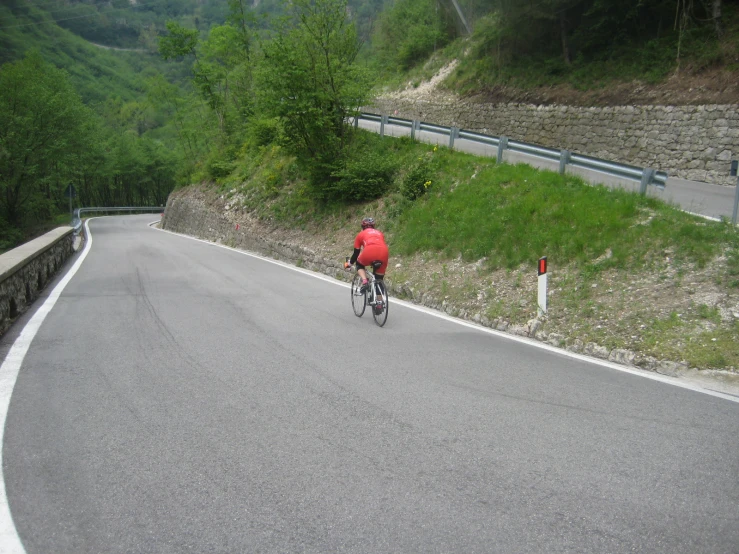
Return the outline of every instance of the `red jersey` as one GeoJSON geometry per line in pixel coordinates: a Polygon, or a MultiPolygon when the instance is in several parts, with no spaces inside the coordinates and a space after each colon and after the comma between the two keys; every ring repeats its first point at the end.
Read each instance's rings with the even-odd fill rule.
{"type": "Polygon", "coordinates": [[[370,246],[386,246],[384,236],[382,232],[373,228],[367,228],[357,234],[354,244],[354,248],[357,249],[370,246]]]}

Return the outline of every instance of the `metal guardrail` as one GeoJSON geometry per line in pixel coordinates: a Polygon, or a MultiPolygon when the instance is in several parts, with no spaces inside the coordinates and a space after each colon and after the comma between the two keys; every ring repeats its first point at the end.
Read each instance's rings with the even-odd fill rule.
{"type": "Polygon", "coordinates": [[[103,213],[114,212],[118,213],[122,212],[127,213],[134,213],[138,212],[151,213],[161,213],[165,210],[163,205],[158,207],[84,207],[75,209],[73,220],[71,225],[74,229],[74,233],[78,235],[82,227],[81,215],[88,213],[103,213]]]}
{"type": "Polygon", "coordinates": [[[561,157],[561,151],[544,147],[533,145],[523,142],[511,140],[508,140],[507,149],[555,161],[559,161],[561,157]]]}
{"type": "Polygon", "coordinates": [[[400,126],[412,128],[414,121],[405,119],[393,117],[389,116],[386,123],[400,126]]]}
{"type": "Polygon", "coordinates": [[[600,172],[616,177],[640,182],[640,193],[645,194],[649,185],[664,189],[668,176],[666,172],[614,162],[572,152],[563,149],[559,150],[513,140],[503,136],[498,137],[461,129],[456,127],[448,127],[419,121],[368,113],[360,113],[353,123],[357,126],[360,120],[371,121],[380,124],[380,135],[384,137],[386,125],[395,125],[411,129],[411,138],[415,139],[416,133],[422,131],[448,136],[450,149],[454,147],[455,139],[463,139],[489,145],[497,148],[497,160],[502,160],[503,151],[509,150],[559,163],[559,172],[564,175],[567,165],[600,172]]]}
{"type": "Polygon", "coordinates": [[[382,120],[382,116],[375,114],[367,113],[364,113],[360,114],[359,119],[364,119],[370,121],[381,122],[382,120]]]}
{"type": "Polygon", "coordinates": [[[487,144],[497,147],[499,144],[500,140],[498,137],[490,136],[470,131],[460,130],[459,134],[459,138],[487,144]]]}
{"type": "Polygon", "coordinates": [[[454,128],[452,128],[421,122],[420,123],[418,128],[423,131],[427,131],[445,135],[452,136],[454,128]]]}

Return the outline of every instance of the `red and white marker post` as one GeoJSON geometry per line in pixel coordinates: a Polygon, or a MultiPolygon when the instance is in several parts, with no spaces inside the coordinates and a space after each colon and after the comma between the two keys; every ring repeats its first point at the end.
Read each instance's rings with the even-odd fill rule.
{"type": "Polygon", "coordinates": [[[547,256],[538,259],[538,317],[547,314],[547,256]]]}

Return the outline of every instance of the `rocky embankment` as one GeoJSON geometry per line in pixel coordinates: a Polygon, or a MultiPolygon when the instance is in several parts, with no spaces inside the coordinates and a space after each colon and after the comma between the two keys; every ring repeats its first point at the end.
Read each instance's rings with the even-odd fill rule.
{"type": "Polygon", "coordinates": [[[314,271],[338,278],[346,278],[340,258],[333,258],[313,240],[307,240],[298,233],[285,231],[278,228],[270,228],[254,219],[221,195],[215,194],[206,187],[190,187],[173,192],[170,196],[160,225],[163,229],[196,237],[290,263],[314,271]],[[316,245],[310,249],[306,244],[316,245]]]}

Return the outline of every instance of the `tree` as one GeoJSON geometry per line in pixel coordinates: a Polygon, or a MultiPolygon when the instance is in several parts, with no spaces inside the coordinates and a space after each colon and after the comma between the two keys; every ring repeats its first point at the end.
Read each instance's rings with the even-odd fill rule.
{"type": "Polygon", "coordinates": [[[408,69],[424,59],[438,48],[445,46],[452,38],[456,26],[454,17],[446,10],[439,10],[439,5],[436,0],[397,0],[391,8],[381,14],[378,30],[374,37],[374,43],[384,64],[391,69],[399,68],[408,69]]]}
{"type": "Polygon", "coordinates": [[[169,21],[165,24],[169,34],[159,38],[159,51],[164,60],[178,59],[194,53],[196,47],[198,42],[198,31],[194,29],[188,29],[180,25],[173,21],[169,21]]]}
{"type": "Polygon", "coordinates": [[[67,179],[73,174],[78,154],[86,148],[85,142],[94,123],[92,113],[83,105],[79,96],[73,89],[65,72],[45,63],[37,52],[32,52],[23,60],[0,67],[0,213],[11,225],[20,226],[26,218],[42,219],[52,214],[54,204],[67,184],[67,179]]]}
{"type": "Polygon", "coordinates": [[[722,18],[721,9],[722,0],[712,0],[712,17],[716,34],[720,38],[722,37],[723,33],[721,22],[721,16],[722,18]]]}
{"type": "Polygon", "coordinates": [[[233,130],[237,123],[245,123],[251,113],[252,85],[250,18],[244,10],[243,0],[231,0],[231,23],[211,28],[207,40],[201,41],[197,30],[186,29],[175,22],[167,22],[168,35],[160,38],[160,53],[165,60],[182,58],[191,55],[195,56],[192,68],[193,82],[202,98],[208,105],[217,118],[221,139],[225,139],[233,130]]]}
{"type": "Polygon", "coordinates": [[[143,45],[147,52],[155,54],[159,51],[159,36],[155,24],[152,23],[142,29],[139,34],[139,42],[143,45]]]}
{"type": "Polygon", "coordinates": [[[193,68],[194,80],[202,96],[216,115],[221,133],[228,134],[233,131],[233,125],[246,122],[252,110],[252,95],[251,84],[252,74],[248,46],[244,47],[244,38],[243,31],[230,25],[212,27],[207,40],[198,45],[199,55],[193,68]]]}
{"type": "Polygon", "coordinates": [[[202,100],[193,93],[185,94],[178,87],[167,82],[161,74],[147,80],[147,96],[150,103],[158,109],[164,112],[174,127],[178,141],[187,161],[193,163],[202,155],[208,142],[212,139],[213,135],[211,120],[208,116],[207,109],[202,100]]]}
{"type": "Polygon", "coordinates": [[[283,23],[273,40],[264,46],[264,62],[261,67],[259,91],[264,110],[281,121],[286,136],[294,151],[309,169],[314,193],[320,198],[326,196],[327,185],[340,162],[351,135],[351,128],[345,123],[368,100],[371,81],[369,74],[356,60],[360,45],[354,25],[348,21],[346,0],[294,0],[292,21],[283,23]]]}

